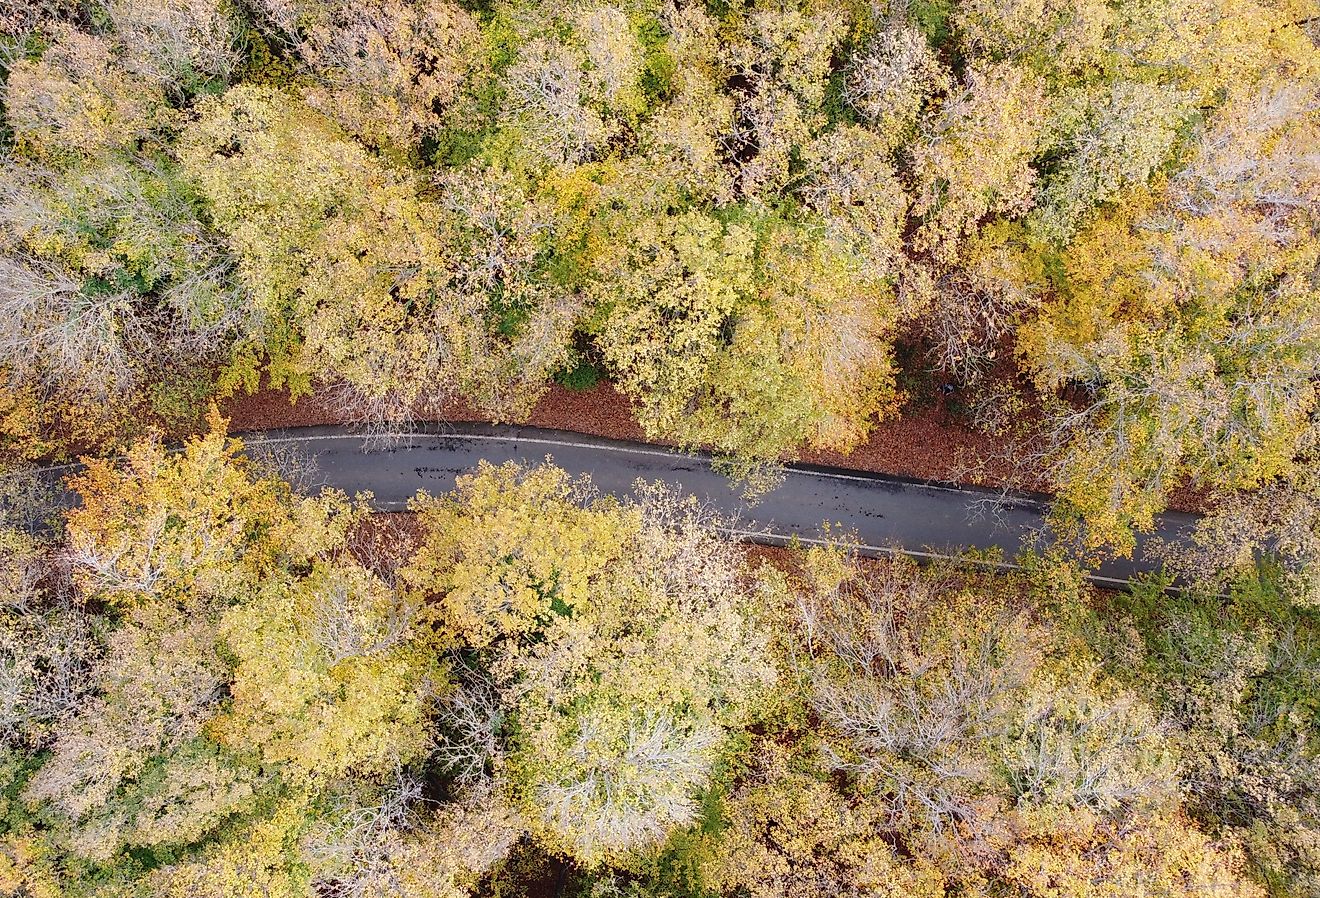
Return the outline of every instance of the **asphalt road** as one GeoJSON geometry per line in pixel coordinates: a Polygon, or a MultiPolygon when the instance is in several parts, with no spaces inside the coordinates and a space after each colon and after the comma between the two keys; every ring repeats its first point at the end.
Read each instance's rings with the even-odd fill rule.
{"type": "MultiPolygon", "coordinates": [[[[854,535],[861,552],[877,554],[899,550],[921,557],[948,556],[966,549],[1000,549],[1007,560],[1042,537],[1045,497],[1003,494],[802,464],[789,466],[782,483],[753,506],[744,501],[738,488],[712,468],[708,458],[650,446],[527,427],[443,424],[418,429],[392,445],[364,446],[363,436],[341,427],[311,427],[242,435],[253,451],[282,446],[315,458],[314,481],[350,492],[371,491],[378,510],[402,510],[418,489],[437,494],[454,488],[456,476],[471,469],[481,460],[533,464],[549,459],[574,476],[588,474],[601,493],[629,495],[638,479],[664,481],[708,501],[731,521],[731,533],[758,542],[781,545],[796,537],[802,544],[820,541],[823,525],[854,535]]],[[[1140,538],[1133,559],[1113,559],[1098,566],[1091,578],[1102,585],[1119,585],[1158,566],[1144,556],[1149,537],[1140,538]]],[[[1184,538],[1197,519],[1191,514],[1170,513],[1160,516],[1155,535],[1171,541],[1184,538]]]]}

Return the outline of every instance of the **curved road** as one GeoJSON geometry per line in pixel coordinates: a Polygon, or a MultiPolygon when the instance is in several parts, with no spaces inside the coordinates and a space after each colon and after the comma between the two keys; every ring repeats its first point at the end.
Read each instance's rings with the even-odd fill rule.
{"type": "MultiPolygon", "coordinates": [[[[1000,549],[1007,560],[1041,537],[1047,497],[962,488],[862,472],[789,464],[782,483],[751,506],[725,477],[712,470],[709,458],[653,446],[528,427],[499,427],[477,424],[438,424],[419,428],[390,446],[366,447],[362,435],[344,427],[309,427],[240,435],[251,448],[286,446],[315,457],[317,482],[350,492],[370,491],[379,510],[402,510],[419,488],[435,494],[454,488],[456,477],[482,461],[534,464],[549,459],[574,476],[589,475],[600,492],[625,496],[638,479],[664,481],[706,500],[733,522],[731,533],[758,542],[781,545],[794,538],[806,543],[818,542],[825,522],[856,535],[861,551],[875,555],[900,550],[916,556],[936,557],[956,554],[962,549],[1000,549]]],[[[1144,557],[1148,536],[1140,538],[1133,559],[1114,559],[1101,564],[1091,576],[1100,585],[1116,586],[1159,566],[1144,557]]],[[[1169,540],[1184,540],[1197,519],[1190,514],[1168,513],[1159,517],[1154,535],[1169,540]]]]}
{"type": "MultiPolygon", "coordinates": [[[[305,427],[237,434],[252,450],[287,448],[313,460],[310,488],[329,486],[351,493],[370,491],[378,511],[401,511],[418,489],[438,494],[453,489],[457,476],[472,469],[481,461],[532,464],[550,460],[574,476],[588,475],[601,493],[628,496],[637,480],[662,481],[709,502],[730,523],[730,534],[762,544],[819,543],[827,523],[836,533],[854,535],[859,552],[875,555],[899,552],[925,558],[949,557],[967,550],[999,550],[1005,562],[984,562],[1007,569],[1020,550],[1043,542],[1048,496],[1004,493],[801,463],[787,465],[782,483],[750,505],[735,485],[712,469],[710,458],[653,445],[620,441],[555,430],[478,424],[444,423],[421,426],[391,443],[372,446],[359,431],[340,426],[305,427]]],[[[1088,575],[1098,585],[1114,587],[1159,567],[1146,550],[1153,538],[1184,542],[1198,520],[1196,515],[1172,512],[1157,516],[1155,532],[1139,536],[1132,559],[1107,559],[1088,575]]],[[[40,470],[55,493],[55,505],[70,505],[75,498],[52,482],[80,466],[64,465],[40,470]]]]}

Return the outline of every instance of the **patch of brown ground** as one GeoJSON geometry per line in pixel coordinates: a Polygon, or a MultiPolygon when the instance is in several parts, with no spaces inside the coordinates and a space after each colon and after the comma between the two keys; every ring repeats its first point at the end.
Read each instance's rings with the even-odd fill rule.
{"type": "Polygon", "coordinates": [[[800,553],[788,548],[762,545],[748,542],[740,543],[743,556],[750,569],[754,570],[765,564],[791,577],[799,576],[802,572],[802,567],[800,553]]]}
{"type": "Polygon", "coordinates": [[[423,535],[420,517],[412,512],[377,512],[365,516],[349,535],[348,548],[357,561],[378,574],[387,577],[405,563],[420,547],[423,535]]]}
{"type": "MultiPolygon", "coordinates": [[[[880,423],[867,441],[848,454],[827,450],[802,452],[799,461],[927,479],[967,483],[1001,484],[1018,474],[1004,457],[1006,445],[959,423],[941,405],[908,411],[901,417],[880,423]]],[[[526,424],[616,439],[646,441],[645,433],[635,417],[630,401],[609,384],[603,383],[590,389],[575,391],[554,384],[533,410],[526,424]]],[[[290,402],[287,391],[266,389],[253,394],[231,398],[222,404],[221,413],[231,420],[231,430],[238,431],[343,423],[315,394],[290,402]]],[[[462,401],[447,403],[434,419],[465,422],[490,420],[462,401]]]]}
{"type": "MultiPolygon", "coordinates": [[[[590,389],[575,391],[554,384],[536,406],[526,424],[611,438],[642,441],[645,436],[633,413],[630,402],[609,384],[603,383],[590,389]]],[[[231,397],[220,404],[221,414],[230,419],[231,430],[238,432],[290,427],[345,423],[339,415],[315,394],[291,401],[287,390],[265,388],[253,394],[231,397]]],[[[431,420],[465,422],[486,421],[491,420],[464,401],[458,400],[444,404],[437,414],[425,416],[431,420]]]]}
{"type": "Polygon", "coordinates": [[[916,478],[988,486],[1011,485],[1019,489],[1046,490],[1044,477],[1023,477],[1026,472],[1009,462],[1009,443],[975,430],[958,421],[942,402],[934,406],[905,409],[900,417],[883,421],[874,428],[868,440],[847,454],[832,450],[807,450],[801,454],[800,461],[916,478]]]}

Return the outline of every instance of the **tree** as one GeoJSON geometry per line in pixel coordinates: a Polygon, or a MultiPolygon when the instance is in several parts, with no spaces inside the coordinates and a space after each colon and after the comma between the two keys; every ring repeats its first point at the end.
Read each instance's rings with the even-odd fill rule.
{"type": "Polygon", "coordinates": [[[478,476],[466,476],[453,498],[417,502],[426,537],[403,577],[427,592],[436,592],[445,626],[462,643],[481,650],[504,638],[522,636],[536,629],[554,600],[569,608],[586,604],[594,581],[603,576],[608,559],[621,552],[623,514],[606,506],[579,508],[579,503],[592,497],[585,483],[573,483],[564,472],[549,465],[523,472],[513,466],[494,467],[480,467],[478,476]]]}
{"type": "Polygon", "coordinates": [[[40,589],[61,581],[33,565],[45,562],[31,541],[16,537],[0,571],[12,584],[13,603],[0,609],[0,709],[7,726],[0,756],[7,810],[2,874],[19,883],[41,883],[44,856],[59,858],[58,882],[90,892],[112,880],[116,895],[241,895],[255,891],[306,898],[310,880],[346,895],[398,880],[398,896],[451,895],[502,856],[522,829],[505,805],[474,795],[435,809],[415,784],[432,746],[433,703],[449,689],[434,618],[356,560],[349,544],[366,510],[337,493],[303,497],[243,458],[241,444],[215,430],[171,454],[154,441],[135,444],[118,462],[90,459],[73,484],[83,502],[68,514],[65,554],[73,568],[71,597],[43,596],[40,589]],[[450,860],[416,874],[422,856],[438,856],[443,845],[450,860]]]}
{"type": "Polygon", "coordinates": [[[111,0],[106,7],[117,40],[125,49],[123,64],[126,70],[177,98],[210,82],[227,83],[238,65],[240,24],[232,12],[217,0],[111,0]]]}
{"type": "Polygon", "coordinates": [[[622,114],[637,110],[642,101],[638,85],[645,62],[644,52],[636,36],[634,27],[626,12],[616,5],[600,3],[586,5],[573,13],[573,26],[575,35],[582,45],[588,60],[587,72],[592,93],[603,106],[622,114]]]}
{"type": "Polygon", "coordinates": [[[1149,705],[1113,681],[1088,655],[1032,618],[1011,581],[997,584],[955,569],[922,573],[902,559],[862,574],[831,550],[811,550],[800,600],[802,650],[807,653],[812,703],[824,725],[822,736],[833,768],[845,773],[861,807],[874,808],[876,825],[938,868],[952,882],[985,884],[998,881],[1013,894],[1046,895],[1061,881],[1073,888],[1147,889],[1133,894],[1157,894],[1171,882],[1187,882],[1188,894],[1212,894],[1216,888],[1237,889],[1230,894],[1259,895],[1242,877],[1239,858],[1220,854],[1193,829],[1176,852],[1149,851],[1183,817],[1173,747],[1149,705]]]}
{"type": "Polygon", "coordinates": [[[219,625],[223,645],[233,659],[230,708],[210,725],[212,734],[235,751],[259,749],[266,763],[286,765],[299,775],[329,781],[350,775],[367,778],[382,777],[424,757],[429,742],[428,719],[431,704],[446,682],[428,635],[430,622],[424,610],[404,600],[372,574],[342,556],[333,563],[319,562],[294,585],[264,590],[256,600],[225,614],[219,625]]]}
{"type": "Polygon", "coordinates": [[[4,87],[4,106],[9,124],[18,138],[38,153],[60,155],[64,153],[89,154],[129,147],[170,123],[172,117],[159,87],[131,76],[118,65],[116,49],[105,40],[61,23],[53,27],[53,41],[37,61],[22,59],[11,65],[4,87]]]}
{"type": "Polygon", "coordinates": [[[1115,12],[1105,4],[1097,2],[1068,3],[1057,0],[1013,0],[1003,3],[986,0],[967,0],[958,4],[954,16],[962,43],[977,56],[999,59],[1009,58],[1026,63],[1042,73],[1060,79],[1105,64],[1106,43],[1115,28],[1115,12]]]}
{"type": "Polygon", "coordinates": [[[441,719],[451,724],[445,755],[488,773],[520,806],[531,830],[548,844],[591,866],[661,840],[670,829],[693,821],[698,807],[693,795],[708,779],[720,744],[774,677],[764,657],[766,637],[748,618],[747,579],[730,544],[715,534],[713,521],[696,505],[656,488],[642,488],[639,501],[576,503],[590,494],[588,483],[574,483],[552,466],[525,470],[486,466],[460,480],[457,495],[439,500],[419,496],[414,505],[424,524],[425,539],[407,579],[439,600],[459,644],[478,652],[493,679],[487,687],[471,678],[465,692],[492,687],[502,710],[497,714],[465,714],[458,705],[441,719]],[[494,758],[475,741],[499,746],[494,758]]]}
{"type": "Polygon", "coordinates": [[[185,168],[211,202],[213,218],[240,262],[240,275],[266,328],[257,342],[239,347],[230,383],[255,385],[257,355],[269,356],[268,370],[275,385],[290,381],[296,393],[305,391],[310,377],[321,373],[332,381],[342,366],[358,364],[355,378],[363,389],[380,395],[395,388],[399,373],[391,367],[425,360],[429,350],[426,332],[404,332],[404,297],[422,299],[442,264],[439,235],[423,222],[433,217],[417,201],[405,177],[375,163],[361,147],[344,138],[330,122],[286,96],[264,89],[237,86],[223,97],[203,101],[199,120],[184,137],[179,151],[185,168]],[[312,350],[303,349],[308,327],[321,317],[312,350]],[[356,339],[352,345],[340,340],[342,322],[356,339]],[[305,284],[318,291],[309,303],[301,301],[305,284]],[[373,334],[358,334],[357,328],[371,323],[373,334]],[[340,278],[354,282],[347,290],[338,289],[340,278]],[[373,255],[358,257],[361,248],[369,248],[373,255]]]}
{"type": "Polygon", "coordinates": [[[72,17],[75,4],[68,0],[35,0],[31,3],[26,0],[4,0],[0,5],[0,33],[6,37],[22,39],[49,23],[72,17]]]}
{"type": "Polygon", "coordinates": [[[181,150],[185,167],[210,199],[216,223],[241,262],[239,272],[266,327],[260,338],[239,346],[224,385],[255,389],[260,356],[269,357],[265,369],[275,384],[289,383],[295,394],[307,391],[314,380],[342,388],[348,416],[387,427],[411,417],[416,407],[464,393],[499,417],[529,410],[536,393],[517,390],[517,384],[536,383],[566,355],[565,329],[574,309],[562,296],[546,290],[506,298],[512,308],[500,308],[499,285],[520,274],[455,260],[456,248],[471,238],[477,249],[500,252],[507,207],[470,181],[456,179],[453,216],[436,202],[420,198],[408,174],[384,165],[315,112],[273,91],[237,86],[222,98],[203,102],[201,119],[185,137],[181,150]]]}
{"type": "Polygon", "coordinates": [[[1218,496],[1212,511],[1199,521],[1189,544],[1170,544],[1160,548],[1167,567],[1188,582],[1218,590],[1255,570],[1260,559],[1267,557],[1279,564],[1288,594],[1298,603],[1309,606],[1320,604],[1320,502],[1309,467],[1303,462],[1293,483],[1270,483],[1257,490],[1230,492],[1218,496]]]}
{"type": "Polygon", "coordinates": [[[261,589],[290,576],[284,567],[342,537],[346,504],[337,499],[292,501],[285,487],[250,478],[238,454],[239,445],[217,432],[191,442],[180,455],[169,455],[157,444],[142,442],[129,451],[124,467],[89,459],[86,472],[72,482],[84,500],[68,517],[68,541],[75,582],[86,596],[120,610],[119,620],[105,638],[105,649],[88,673],[89,692],[61,721],[46,760],[24,788],[24,798],[57,814],[59,845],[72,854],[106,861],[126,846],[177,846],[196,842],[235,815],[252,810],[264,777],[242,759],[244,748],[232,753],[212,743],[207,730],[230,688],[229,665],[216,649],[222,615],[229,604],[255,600],[261,589]]]}
{"type": "MultiPolygon", "coordinates": [[[[753,281],[752,262],[756,235],[740,222],[726,228],[696,212],[669,219],[651,219],[640,224],[622,268],[604,290],[616,300],[598,344],[624,391],[640,399],[639,417],[650,433],[683,434],[692,409],[700,406],[726,331],[753,281]]],[[[706,407],[727,421],[708,401],[706,407]]]]}
{"type": "Polygon", "coordinates": [[[1233,98],[1201,137],[1195,156],[1160,195],[1135,202],[1084,232],[1068,255],[1068,291],[1023,330],[1020,344],[1040,386],[1049,389],[1069,381],[1088,388],[1084,407],[1061,409],[1053,424],[1057,483],[1064,498],[1086,522],[1094,545],[1123,538],[1128,527],[1146,528],[1171,489],[1184,475],[1212,487],[1245,488],[1288,473],[1307,433],[1314,402],[1317,325],[1314,298],[1316,169],[1301,150],[1315,134],[1314,83],[1246,87],[1233,98]],[[1102,248],[1109,256],[1097,265],[1085,261],[1102,248]]]}
{"type": "Polygon", "coordinates": [[[843,251],[856,255],[863,271],[870,277],[882,279],[890,276],[900,268],[903,245],[902,233],[906,220],[909,201],[895,170],[885,159],[889,138],[875,131],[856,126],[841,126],[816,138],[801,151],[809,177],[800,192],[810,207],[824,219],[828,238],[843,251]]]}
{"type": "Polygon", "coordinates": [[[1190,118],[1192,95],[1177,88],[1134,81],[1115,81],[1102,92],[1080,91],[1065,100],[1065,108],[1055,126],[1063,133],[1058,140],[1060,161],[1041,186],[1033,223],[1047,239],[1062,241],[1071,237],[1083,216],[1094,206],[1109,200],[1126,187],[1146,183],[1150,175],[1169,157],[1180,127],[1190,118]]]}
{"type": "Polygon", "coordinates": [[[738,32],[725,51],[731,73],[746,86],[734,92],[734,117],[724,136],[731,157],[739,191],[747,198],[768,198],[784,190],[794,176],[794,158],[826,122],[822,109],[828,84],[830,60],[848,24],[842,10],[826,3],[813,10],[789,4],[756,7],[739,24],[738,32]]]}
{"type": "Polygon", "coordinates": [[[1044,295],[1042,262],[1017,223],[995,222],[967,241],[962,265],[946,267],[909,260],[903,272],[906,306],[919,305],[922,337],[927,341],[927,356],[941,371],[949,373],[967,388],[981,385],[1024,322],[1030,322],[1044,295]]]}
{"type": "Polygon", "coordinates": [[[287,485],[274,480],[252,478],[247,461],[240,456],[241,443],[216,431],[188,442],[181,453],[170,453],[157,441],[141,441],[128,449],[121,467],[112,460],[87,459],[85,472],[70,483],[82,497],[81,505],[67,513],[68,541],[78,580],[88,589],[115,603],[127,606],[151,603],[155,597],[167,598],[170,605],[230,604],[252,598],[263,583],[277,576],[284,565],[303,566],[342,541],[353,519],[351,502],[333,493],[323,499],[291,498],[287,485]]]}
{"type": "Polygon", "coordinates": [[[1060,895],[1093,896],[1120,894],[1143,898],[1157,898],[1168,895],[1241,898],[1263,898],[1264,891],[1244,875],[1243,857],[1235,850],[1222,851],[1184,817],[1159,815],[1127,825],[1120,831],[1086,813],[1073,815],[1063,827],[1053,820],[1046,821],[1048,835],[1017,850],[1003,875],[1015,895],[1032,898],[1060,895]]]}
{"type": "Polygon", "coordinates": [[[460,296],[471,296],[486,303],[487,329],[474,333],[455,334],[452,340],[461,351],[465,371],[461,374],[464,392],[489,413],[501,418],[517,420],[527,417],[545,391],[547,378],[566,363],[571,353],[574,331],[584,311],[582,298],[549,269],[547,255],[564,229],[561,212],[539,196],[529,195],[509,174],[497,168],[474,166],[450,172],[443,182],[446,206],[456,217],[453,239],[456,257],[451,290],[460,296]]]}
{"type": "Polygon", "coordinates": [[[1179,774],[1189,809],[1209,834],[1229,844],[1239,844],[1273,895],[1307,894],[1320,882],[1320,856],[1315,853],[1320,822],[1315,723],[1317,708],[1313,686],[1320,668],[1313,609],[1299,608],[1268,569],[1244,575],[1226,586],[1227,598],[1199,590],[1167,596],[1157,584],[1145,585],[1123,600],[1092,636],[1112,670],[1142,690],[1168,719],[1180,742],[1179,774]]]}
{"type": "Polygon", "coordinates": [[[698,6],[667,4],[659,18],[665,34],[664,53],[657,68],[663,74],[668,103],[653,104],[646,119],[638,125],[638,152],[696,201],[724,205],[735,199],[733,179],[726,165],[725,129],[734,118],[735,101],[723,88],[728,76],[719,60],[719,24],[698,6]]]}
{"type": "Polygon", "coordinates": [[[205,369],[226,357],[231,341],[251,328],[248,310],[230,283],[231,261],[202,220],[195,196],[165,161],[107,159],[80,163],[62,171],[9,159],[0,191],[0,265],[6,273],[0,293],[5,322],[0,332],[0,364],[11,391],[28,395],[43,419],[29,436],[11,429],[7,435],[16,442],[63,431],[63,439],[95,441],[124,430],[124,409],[142,402],[167,421],[189,420],[197,411],[179,401],[209,379],[205,369]]]}
{"type": "Polygon", "coordinates": [[[441,0],[372,0],[368,2],[299,3],[311,13],[312,21],[300,43],[300,51],[324,86],[307,89],[308,103],[372,145],[390,142],[407,148],[442,125],[459,100],[468,82],[482,67],[482,39],[475,18],[460,6],[441,0]]]}
{"type": "Polygon", "coordinates": [[[199,613],[191,620],[180,613],[141,606],[108,637],[106,653],[90,674],[94,692],[60,728],[51,756],[26,786],[24,799],[43,804],[68,820],[66,849],[80,856],[107,860],[125,844],[151,846],[192,842],[252,800],[252,778],[230,758],[207,747],[201,737],[203,725],[216,708],[226,678],[223,665],[213,652],[214,622],[199,613]]]}
{"type": "Polygon", "coordinates": [[[562,171],[609,156],[611,144],[628,140],[645,106],[641,80],[649,65],[648,53],[639,40],[637,21],[643,13],[632,17],[616,4],[588,3],[562,13],[524,6],[509,6],[505,26],[515,35],[507,50],[512,61],[499,75],[497,83],[504,99],[494,119],[500,130],[495,142],[512,167],[540,173],[548,167],[562,171]]]}
{"type": "Polygon", "coordinates": [[[98,651],[93,621],[69,591],[54,560],[54,548],[25,533],[5,527],[0,533],[0,733],[0,752],[31,751],[48,745],[59,722],[79,707],[87,691],[86,675],[98,651]]]}
{"type": "Polygon", "coordinates": [[[143,877],[129,894],[170,898],[242,898],[258,894],[275,898],[311,898],[307,873],[301,864],[289,862],[296,855],[298,835],[306,820],[307,810],[304,802],[294,800],[279,803],[268,816],[236,831],[232,838],[208,847],[202,852],[164,865],[143,877]]]}
{"type": "Polygon", "coordinates": [[[963,239],[974,234],[981,221],[992,214],[1007,217],[1023,213],[1032,206],[1035,173],[1030,164],[1041,142],[1045,102],[1039,82],[1030,73],[1010,63],[978,64],[969,69],[962,84],[951,92],[908,149],[914,183],[913,212],[921,222],[911,245],[919,252],[929,252],[938,263],[956,263],[963,239]]]}
{"type": "MultiPolygon", "coordinates": [[[[825,243],[809,228],[770,223],[759,245],[756,290],[760,300],[740,308],[728,359],[722,360],[713,386],[730,397],[735,420],[746,414],[748,434],[760,422],[763,443],[749,450],[733,449],[732,454],[746,453],[754,458],[772,458],[804,440],[810,445],[848,451],[863,441],[876,422],[896,411],[899,395],[890,350],[899,310],[886,284],[851,255],[825,243]]],[[[711,431],[718,434],[719,426],[712,422],[711,431]]]]}
{"type": "Polygon", "coordinates": [[[313,833],[305,847],[313,871],[312,882],[317,894],[343,898],[467,898],[479,876],[503,859],[521,833],[521,821],[500,797],[489,793],[435,807],[408,803],[391,802],[388,796],[377,806],[355,808],[337,822],[313,833]]]}
{"type": "Polygon", "coordinates": [[[754,772],[727,800],[728,828],[714,865],[716,880],[725,891],[739,887],[755,898],[803,898],[824,894],[863,898],[911,896],[915,898],[944,898],[944,877],[928,861],[900,857],[883,834],[886,828],[882,808],[878,802],[847,800],[830,787],[827,771],[816,769],[803,758],[786,757],[785,750],[768,744],[754,772]]]}
{"type": "Polygon", "coordinates": [[[933,95],[949,88],[949,77],[932,50],[924,33],[903,18],[895,17],[883,23],[853,54],[847,73],[845,96],[852,108],[872,127],[877,139],[892,150],[911,136],[926,105],[933,95]]]}
{"type": "Polygon", "coordinates": [[[705,216],[690,213],[641,223],[619,268],[596,288],[599,303],[609,311],[596,341],[623,390],[640,402],[639,417],[649,433],[668,436],[683,445],[708,445],[739,463],[743,471],[777,457],[803,443],[848,449],[863,437],[875,419],[891,409],[895,394],[888,352],[889,332],[897,316],[883,285],[808,230],[768,216],[736,218],[724,226],[705,216]]]}

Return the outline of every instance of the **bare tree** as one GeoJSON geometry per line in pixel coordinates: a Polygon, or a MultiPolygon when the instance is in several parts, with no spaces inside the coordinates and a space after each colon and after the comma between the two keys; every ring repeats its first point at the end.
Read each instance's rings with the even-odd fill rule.
{"type": "MultiPolygon", "coordinates": [[[[349,421],[362,430],[364,437],[364,447],[385,447],[397,445],[413,430],[420,417],[419,399],[411,394],[411,389],[415,384],[414,378],[409,378],[410,383],[399,388],[384,386],[395,381],[393,377],[375,378],[368,386],[361,386],[342,379],[321,383],[316,395],[335,415],[338,420],[349,421]]],[[[454,397],[454,391],[442,383],[439,388],[442,392],[441,403],[454,397]]],[[[438,366],[424,364],[419,367],[421,372],[435,373],[438,366]]]]}
{"type": "Polygon", "coordinates": [[[295,443],[269,440],[262,434],[244,437],[244,447],[246,455],[254,464],[255,477],[274,477],[288,484],[295,493],[306,496],[315,495],[326,482],[320,471],[316,456],[306,451],[295,443]]]}
{"type": "Polygon", "coordinates": [[[845,98],[892,147],[898,144],[906,132],[914,127],[929,97],[949,87],[949,77],[934,54],[924,33],[901,16],[888,20],[852,57],[845,82],[845,98]]]}
{"type": "Polygon", "coordinates": [[[921,332],[929,342],[928,357],[939,370],[950,373],[959,383],[969,386],[979,383],[996,364],[997,355],[1014,335],[1018,324],[1040,304],[1040,293],[1035,287],[1015,279],[1004,248],[991,248],[968,266],[953,268],[938,267],[935,274],[916,270],[921,263],[910,262],[904,278],[924,281],[921,289],[929,291],[929,307],[921,318],[921,332]]]}
{"type": "Polygon", "coordinates": [[[217,0],[111,0],[106,7],[119,41],[126,49],[126,67],[136,75],[163,86],[166,90],[178,93],[189,83],[215,79],[227,82],[239,60],[240,24],[217,0]]]}
{"type": "Polygon", "coordinates": [[[535,796],[543,816],[571,838],[581,856],[590,857],[659,841],[671,828],[693,822],[700,807],[693,796],[696,786],[707,778],[711,756],[721,734],[708,728],[684,733],[665,715],[633,721],[628,727],[620,752],[600,752],[601,733],[596,731],[594,718],[586,716],[566,754],[582,775],[540,783],[535,796]]]}
{"type": "Polygon", "coordinates": [[[522,49],[518,61],[508,69],[504,77],[508,100],[504,113],[506,120],[527,132],[528,146],[545,155],[551,163],[579,164],[590,158],[609,141],[611,128],[599,113],[586,104],[586,85],[579,56],[570,48],[539,38],[530,42],[522,49]]]}
{"type": "Polygon", "coordinates": [[[313,829],[304,840],[303,853],[312,863],[316,892],[329,898],[401,898],[421,894],[460,898],[479,876],[505,856],[522,831],[521,822],[499,795],[489,792],[470,793],[458,801],[438,806],[421,797],[421,782],[401,771],[395,782],[377,788],[373,799],[364,784],[346,794],[340,816],[313,829]],[[365,798],[370,804],[364,807],[357,804],[365,798]]]}
{"type": "Polygon", "coordinates": [[[457,666],[462,680],[453,693],[444,697],[437,705],[437,739],[433,757],[465,788],[476,789],[486,782],[501,762],[504,755],[499,735],[505,712],[500,695],[493,681],[479,671],[459,661],[457,666]]]}
{"type": "Polygon", "coordinates": [[[975,614],[937,613],[942,588],[957,588],[956,581],[916,575],[911,562],[898,561],[834,587],[804,592],[799,607],[809,649],[815,656],[812,703],[824,720],[847,741],[850,751],[833,753],[834,763],[865,778],[890,796],[889,825],[897,829],[941,835],[956,831],[967,850],[977,853],[986,850],[985,838],[997,825],[993,784],[998,770],[988,744],[1010,732],[1013,707],[1040,660],[1039,638],[1021,613],[1007,607],[979,609],[975,614]]]}

